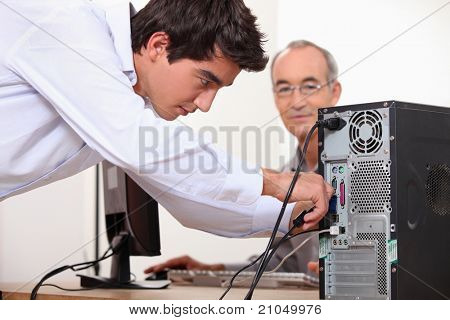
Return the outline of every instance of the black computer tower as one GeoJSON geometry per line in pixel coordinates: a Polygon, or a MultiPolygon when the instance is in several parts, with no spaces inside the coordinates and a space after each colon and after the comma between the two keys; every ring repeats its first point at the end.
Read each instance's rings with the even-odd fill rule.
{"type": "Polygon", "coordinates": [[[325,233],[320,235],[320,299],[448,299],[450,295],[450,108],[423,105],[394,101],[381,102],[319,109],[319,120],[334,117],[341,117],[348,123],[341,131],[331,131],[323,128],[319,129],[319,170],[326,180],[336,188],[337,206],[331,209],[321,223],[321,230],[334,226],[335,235],[325,233]]]}

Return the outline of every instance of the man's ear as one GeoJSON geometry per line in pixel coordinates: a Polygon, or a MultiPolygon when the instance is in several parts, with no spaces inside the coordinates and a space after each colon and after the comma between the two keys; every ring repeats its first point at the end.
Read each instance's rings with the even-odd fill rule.
{"type": "Polygon", "coordinates": [[[168,34],[164,32],[155,32],[148,40],[146,48],[144,49],[146,54],[152,61],[156,61],[157,59],[166,55],[167,48],[169,44],[170,43],[168,34]]]}
{"type": "Polygon", "coordinates": [[[333,82],[332,93],[332,105],[336,105],[340,97],[342,91],[342,87],[339,81],[335,80],[334,84],[333,82]]]}

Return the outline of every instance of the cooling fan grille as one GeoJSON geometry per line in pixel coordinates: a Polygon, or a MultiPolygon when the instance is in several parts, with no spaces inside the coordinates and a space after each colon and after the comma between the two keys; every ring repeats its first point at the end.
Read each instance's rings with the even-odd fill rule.
{"type": "Polygon", "coordinates": [[[378,152],[382,145],[382,138],[383,134],[382,129],[382,118],[379,112],[374,110],[357,112],[351,117],[350,122],[349,136],[350,138],[350,148],[354,154],[372,154],[378,152]]]}

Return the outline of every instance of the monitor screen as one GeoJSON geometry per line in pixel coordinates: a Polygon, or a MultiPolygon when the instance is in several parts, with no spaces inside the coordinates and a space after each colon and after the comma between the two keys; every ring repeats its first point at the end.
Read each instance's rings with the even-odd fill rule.
{"type": "MultiPolygon", "coordinates": [[[[132,180],[123,170],[107,161],[102,161],[104,203],[107,237],[110,245],[115,248],[112,260],[110,277],[88,276],[81,275],[81,286],[86,287],[119,288],[153,288],[158,287],[158,283],[139,283],[130,279],[130,256],[153,256],[160,255],[160,241],[158,203],[132,180]],[[120,242],[121,246],[117,247],[120,242]]],[[[161,287],[167,286],[169,283],[160,283],[161,287]]]]}
{"type": "Polygon", "coordinates": [[[122,169],[105,161],[102,164],[103,170],[104,199],[106,222],[106,228],[109,242],[112,243],[114,237],[118,236],[120,232],[128,232],[130,236],[130,254],[137,256],[153,256],[160,255],[160,239],[158,209],[158,203],[132,180],[122,169]]]}

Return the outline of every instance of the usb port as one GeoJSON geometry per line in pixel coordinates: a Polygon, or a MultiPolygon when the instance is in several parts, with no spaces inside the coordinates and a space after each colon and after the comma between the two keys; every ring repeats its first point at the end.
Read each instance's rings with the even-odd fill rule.
{"type": "Polygon", "coordinates": [[[341,180],[340,185],[340,189],[339,187],[340,193],[340,204],[342,208],[345,206],[345,184],[343,180],[341,180]]]}

